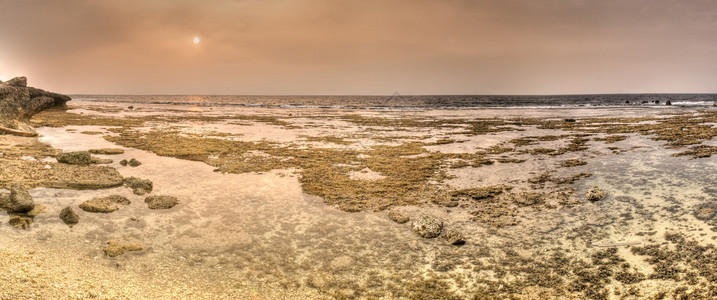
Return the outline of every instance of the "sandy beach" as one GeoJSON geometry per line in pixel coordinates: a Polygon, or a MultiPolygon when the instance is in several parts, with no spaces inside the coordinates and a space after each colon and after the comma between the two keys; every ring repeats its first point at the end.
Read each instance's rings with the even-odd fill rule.
{"type": "Polygon", "coordinates": [[[72,101],[69,110],[49,110],[32,117],[39,138],[0,135],[0,161],[4,167],[0,181],[7,190],[12,182],[25,184],[38,208],[26,230],[8,225],[11,215],[0,216],[0,298],[224,298],[247,299],[345,298],[382,299],[583,298],[714,297],[715,208],[712,202],[717,193],[711,186],[717,164],[712,158],[717,110],[678,107],[632,108],[421,110],[278,109],[139,104],[72,101]],[[94,154],[97,159],[112,159],[109,164],[78,167],[56,162],[58,154],[92,149],[122,149],[123,154],[94,154]],[[132,202],[111,213],[88,212],[79,207],[86,201],[111,195],[122,196],[132,202]],[[443,224],[438,238],[422,238],[411,226],[427,214],[443,224]],[[140,196],[127,186],[113,184],[114,169],[124,181],[131,176],[153,182],[151,192],[140,196]],[[150,209],[144,198],[154,195],[176,196],[179,204],[167,209],[150,209]],[[79,215],[79,223],[68,227],[57,215],[68,205],[79,215]],[[67,172],[88,175],[80,189],[67,172]],[[596,185],[605,195],[588,200],[586,193],[596,185]],[[122,254],[111,257],[108,247],[120,245],[122,254]],[[140,166],[121,165],[120,161],[134,158],[140,166]]]}

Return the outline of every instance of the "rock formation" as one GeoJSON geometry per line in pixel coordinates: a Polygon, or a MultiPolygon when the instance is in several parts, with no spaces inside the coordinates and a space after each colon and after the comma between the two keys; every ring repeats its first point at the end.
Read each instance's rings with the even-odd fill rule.
{"type": "Polygon", "coordinates": [[[70,226],[74,226],[73,225],[78,223],[79,221],[79,215],[70,207],[68,206],[61,210],[61,211],[59,215],[60,219],[66,224],[70,226]]]}
{"type": "Polygon", "coordinates": [[[46,109],[54,107],[62,108],[66,108],[66,102],[72,100],[68,96],[50,92],[44,90],[31,87],[27,87],[27,79],[24,77],[17,77],[5,82],[0,82],[0,133],[8,133],[23,136],[37,136],[37,132],[29,125],[29,121],[32,116],[46,109]]]}
{"type": "Polygon", "coordinates": [[[411,224],[411,229],[415,232],[420,236],[424,238],[434,238],[440,235],[443,228],[443,222],[439,220],[432,216],[424,215],[411,224]]]}
{"type": "Polygon", "coordinates": [[[168,209],[173,207],[179,203],[178,199],[173,196],[150,196],[144,199],[149,209],[168,209]]]}
{"type": "Polygon", "coordinates": [[[125,197],[117,195],[112,195],[107,197],[99,198],[95,198],[91,200],[86,201],[79,205],[81,209],[88,212],[99,213],[110,213],[115,211],[127,205],[132,203],[125,197]]]}
{"type": "Polygon", "coordinates": [[[57,162],[74,165],[88,165],[92,163],[92,159],[90,153],[86,151],[79,151],[75,152],[71,152],[61,153],[56,156],[57,162]]]}
{"type": "Polygon", "coordinates": [[[2,204],[8,211],[14,213],[22,213],[30,211],[35,208],[35,204],[32,197],[24,186],[19,184],[13,184],[10,189],[10,193],[7,202],[2,204]]]}
{"type": "Polygon", "coordinates": [[[409,217],[404,215],[399,212],[395,211],[392,211],[388,213],[388,217],[395,222],[401,224],[407,223],[410,219],[409,217]]]}
{"type": "Polygon", "coordinates": [[[133,189],[133,193],[137,195],[143,195],[149,193],[153,190],[153,183],[149,180],[142,179],[135,177],[124,178],[124,186],[133,189]]]}
{"type": "Polygon", "coordinates": [[[600,188],[598,186],[594,186],[587,192],[586,196],[587,200],[594,202],[594,201],[598,201],[602,199],[606,196],[605,192],[600,188]]]}

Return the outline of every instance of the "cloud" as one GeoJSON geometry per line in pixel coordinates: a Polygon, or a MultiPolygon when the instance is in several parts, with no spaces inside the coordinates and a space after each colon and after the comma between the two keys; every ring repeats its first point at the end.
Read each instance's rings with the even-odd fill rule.
{"type": "Polygon", "coordinates": [[[64,1],[3,1],[0,6],[0,59],[8,61],[0,66],[6,70],[24,70],[36,84],[71,92],[128,93],[237,93],[241,94],[330,93],[391,93],[396,89],[418,93],[541,93],[620,91],[635,88],[652,89],[669,87],[669,91],[709,89],[708,81],[717,79],[713,55],[717,42],[712,38],[717,32],[717,3],[705,0],[686,1],[648,0],[624,1],[506,0],[460,1],[396,0],[392,1],[298,0],[221,0],[210,1],[164,0],[150,1],[68,0],[64,1]],[[675,81],[667,68],[677,68],[688,75],[688,79],[675,81]],[[199,35],[203,42],[194,46],[190,39],[199,35]],[[649,82],[639,70],[649,70],[649,82]]]}

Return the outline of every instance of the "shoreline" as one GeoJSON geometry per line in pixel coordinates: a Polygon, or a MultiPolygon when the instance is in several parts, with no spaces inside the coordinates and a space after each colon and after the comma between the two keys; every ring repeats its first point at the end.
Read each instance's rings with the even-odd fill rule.
{"type": "MultiPolygon", "coordinates": [[[[47,111],[32,118],[44,142],[66,152],[91,148],[121,148],[144,163],[136,169],[109,164],[125,177],[136,176],[152,179],[158,192],[174,192],[181,204],[165,213],[147,212],[139,202],[112,214],[110,227],[87,212],[80,215],[95,230],[82,229],[83,221],[69,231],[67,239],[79,239],[91,232],[99,233],[87,249],[75,246],[72,252],[89,254],[108,268],[120,261],[130,267],[170,260],[176,267],[203,274],[209,266],[236,267],[234,280],[240,283],[261,260],[272,262],[257,277],[257,290],[272,291],[272,277],[283,286],[277,290],[297,296],[317,293],[321,297],[463,297],[485,295],[531,298],[542,295],[571,297],[639,293],[634,296],[684,295],[683,286],[710,293],[682,279],[667,283],[650,275],[659,273],[647,259],[650,250],[671,251],[660,243],[688,244],[696,237],[709,253],[714,243],[699,236],[717,225],[713,219],[694,219],[689,214],[713,193],[691,184],[682,189],[668,182],[692,179],[716,166],[709,158],[697,158],[712,154],[711,141],[717,132],[710,124],[717,123],[717,116],[712,109],[701,111],[680,108],[644,110],[642,116],[620,109],[527,110],[499,118],[506,110],[496,109],[376,113],[372,111],[239,109],[134,104],[132,111],[125,104],[73,102],[69,112],[47,111]],[[427,213],[443,220],[446,228],[463,233],[467,245],[453,247],[441,238],[424,239],[412,232],[409,224],[397,224],[385,217],[390,212],[398,212],[414,220],[427,213]],[[125,235],[141,240],[151,250],[112,258],[102,257],[99,245],[116,236],[108,232],[125,228],[125,235]],[[218,252],[201,246],[230,232],[237,240],[218,252]],[[609,196],[594,203],[583,197],[593,184],[603,187],[609,196]],[[230,259],[240,251],[259,257],[253,264],[230,259]],[[202,258],[195,265],[168,259],[176,255],[202,258]],[[611,269],[607,281],[590,277],[600,269],[611,269]],[[259,217],[269,215],[280,221],[281,231],[259,217]],[[547,270],[567,275],[535,280],[547,270]],[[222,195],[230,185],[241,202],[222,195]],[[381,263],[381,253],[389,253],[394,264],[381,263]],[[689,230],[675,237],[675,229],[693,227],[704,231],[689,230]],[[370,271],[350,281],[362,265],[370,271]],[[687,206],[675,206],[669,197],[679,197],[687,206]],[[566,270],[565,260],[583,267],[566,270]],[[215,186],[215,190],[200,188],[198,181],[215,186]],[[592,245],[619,245],[598,251],[592,245]],[[173,173],[196,179],[171,179],[173,173]],[[296,259],[282,262],[277,253],[296,259]],[[248,181],[246,189],[230,183],[248,181]],[[694,174],[678,172],[680,168],[695,170],[694,174]],[[178,225],[185,219],[195,220],[189,225],[178,225]],[[674,221],[676,217],[688,215],[686,221],[674,221]],[[143,226],[130,225],[138,217],[143,226]],[[495,289],[499,285],[513,287],[507,290],[495,289]],[[276,243],[290,246],[271,249],[276,243]],[[619,169],[623,177],[610,174],[619,169]],[[377,289],[375,281],[387,285],[377,289]],[[625,241],[641,244],[620,245],[625,241]]],[[[24,237],[35,240],[40,233],[68,231],[52,215],[71,198],[103,194],[103,190],[69,192],[54,200],[58,205],[48,205],[48,216],[39,218],[24,237]]],[[[97,292],[100,297],[112,297],[116,288],[136,297],[147,290],[124,290],[106,282],[107,288],[97,292]]],[[[17,242],[16,231],[3,222],[4,242],[17,242]]],[[[37,202],[48,201],[50,192],[39,189],[34,196],[37,202]]],[[[224,295],[256,296],[243,289],[229,289],[224,295]]],[[[196,293],[202,287],[177,283],[196,293]]],[[[52,247],[39,240],[32,247],[52,247]]],[[[677,273],[691,274],[692,266],[677,273]]],[[[132,197],[126,188],[115,190],[132,197]]],[[[57,291],[50,287],[37,293],[57,291]]],[[[218,293],[222,286],[204,296],[218,293]]]]}

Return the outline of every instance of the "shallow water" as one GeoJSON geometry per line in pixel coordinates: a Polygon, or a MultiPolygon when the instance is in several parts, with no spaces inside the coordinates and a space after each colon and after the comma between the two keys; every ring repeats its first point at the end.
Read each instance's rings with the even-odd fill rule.
{"type": "MultiPolygon", "coordinates": [[[[716,178],[717,163],[711,158],[693,160],[671,157],[671,150],[662,150],[644,139],[625,141],[651,147],[618,155],[597,156],[579,169],[594,174],[573,184],[578,195],[584,195],[589,187],[597,184],[609,193],[602,201],[553,210],[523,208],[516,226],[489,228],[471,221],[469,215],[446,208],[402,207],[398,209],[414,218],[427,213],[445,219],[446,227],[466,233],[467,244],[460,247],[449,245],[440,239],[422,239],[412,232],[408,224],[396,224],[379,212],[347,213],[326,205],[319,197],[303,194],[295,170],[279,170],[258,174],[220,174],[204,163],[159,156],[139,150],[124,147],[125,155],[98,155],[116,161],[112,164],[124,177],[135,176],[153,181],[154,189],[151,195],[171,195],[179,198],[180,204],[170,210],[148,210],[141,197],[122,187],[108,190],[81,191],[40,188],[30,191],[37,203],[47,206],[47,214],[40,214],[27,232],[0,225],[0,237],[3,247],[23,252],[29,251],[46,261],[50,270],[59,271],[58,289],[76,286],[93,289],[97,295],[106,296],[303,298],[312,297],[421,297],[414,292],[426,287],[420,283],[433,278],[442,279],[451,291],[462,297],[470,297],[478,290],[527,275],[523,273],[512,273],[510,263],[514,256],[536,260],[547,259],[555,250],[575,258],[589,257],[599,246],[625,242],[645,244],[664,242],[664,232],[681,232],[706,244],[713,244],[717,236],[708,223],[695,218],[692,213],[697,205],[714,201],[717,190],[710,187],[716,178]],[[75,207],[87,199],[118,193],[129,198],[133,203],[109,215],[83,212],[75,207]],[[110,259],[103,255],[102,249],[108,240],[135,240],[145,245],[145,250],[110,259]],[[56,215],[67,205],[73,206],[80,216],[80,223],[70,229],[56,215]],[[136,168],[119,166],[118,160],[136,158],[144,164],[136,168]],[[500,274],[503,265],[508,274],[500,274]],[[88,279],[75,282],[69,278],[88,279]],[[123,287],[120,294],[117,282],[123,287]]],[[[40,128],[41,141],[64,151],[85,150],[95,148],[121,148],[97,136],[77,133],[83,131],[103,131],[100,127],[76,126],[74,133],[62,128],[40,128]]],[[[639,270],[649,274],[652,267],[625,247],[619,247],[618,253],[639,270]]],[[[646,280],[636,285],[649,295],[673,284],[646,280]]],[[[523,292],[526,298],[535,297],[529,292],[523,292]]]]}

